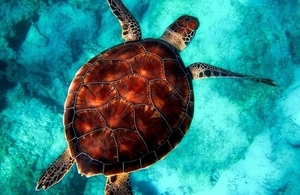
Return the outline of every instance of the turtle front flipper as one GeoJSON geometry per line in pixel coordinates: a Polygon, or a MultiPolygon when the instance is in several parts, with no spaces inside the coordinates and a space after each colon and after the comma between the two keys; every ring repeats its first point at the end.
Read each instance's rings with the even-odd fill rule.
{"type": "Polygon", "coordinates": [[[130,177],[129,173],[121,173],[121,174],[110,176],[107,177],[106,185],[105,190],[105,195],[133,195],[131,188],[130,181],[130,177]]]}
{"type": "Polygon", "coordinates": [[[36,190],[40,190],[42,188],[47,189],[60,181],[70,169],[74,163],[74,161],[75,159],[70,156],[69,149],[66,149],[55,161],[45,172],[40,178],[37,183],[36,190]]]}
{"type": "Polygon", "coordinates": [[[192,64],[188,67],[193,78],[194,79],[208,78],[212,77],[235,78],[241,78],[251,80],[251,81],[263,83],[272,86],[276,86],[275,82],[271,79],[265,78],[260,78],[249,75],[245,75],[237,73],[232,72],[224,69],[207,64],[203,63],[195,63],[193,64],[192,64]]]}
{"type": "Polygon", "coordinates": [[[122,37],[125,41],[126,42],[140,40],[141,38],[141,30],[139,25],[135,19],[132,15],[120,0],[107,0],[108,3],[113,13],[117,18],[119,21],[121,25],[122,31],[122,37]]]}

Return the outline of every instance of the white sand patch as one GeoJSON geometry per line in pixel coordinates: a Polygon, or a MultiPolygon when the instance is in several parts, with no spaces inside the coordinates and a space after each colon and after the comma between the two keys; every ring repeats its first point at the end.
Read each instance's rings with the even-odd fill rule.
{"type": "Polygon", "coordinates": [[[270,158],[272,151],[272,144],[269,138],[270,134],[264,134],[256,137],[254,141],[248,149],[245,155],[245,159],[240,161],[233,165],[227,170],[223,172],[220,176],[219,180],[216,185],[210,190],[203,192],[198,194],[205,194],[228,195],[235,194],[260,195],[269,194],[264,184],[271,179],[275,181],[280,178],[281,174],[280,170],[275,167],[270,158]]]}
{"type": "Polygon", "coordinates": [[[295,68],[294,77],[294,83],[285,91],[284,96],[282,101],[281,106],[283,113],[293,121],[296,125],[300,127],[300,83],[300,68],[296,69],[295,68]]]}

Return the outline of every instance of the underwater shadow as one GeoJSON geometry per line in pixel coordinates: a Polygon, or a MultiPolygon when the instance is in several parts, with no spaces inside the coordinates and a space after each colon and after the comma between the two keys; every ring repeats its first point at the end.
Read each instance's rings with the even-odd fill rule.
{"type": "Polygon", "coordinates": [[[144,195],[157,195],[158,193],[157,189],[156,188],[151,182],[141,181],[136,181],[133,177],[132,180],[132,187],[137,188],[137,191],[144,195]]]}
{"type": "Polygon", "coordinates": [[[75,193],[77,195],[84,195],[84,193],[86,186],[87,182],[87,178],[82,176],[79,174],[73,169],[72,171],[76,172],[75,174],[74,172],[74,174],[69,181],[70,189],[72,189],[73,193],[75,193]]]}
{"type": "Polygon", "coordinates": [[[6,70],[9,65],[9,64],[1,60],[0,61],[0,111],[4,110],[7,106],[8,105],[6,99],[6,94],[8,90],[14,88],[16,85],[17,84],[10,81],[9,80],[6,75],[6,70]]]}

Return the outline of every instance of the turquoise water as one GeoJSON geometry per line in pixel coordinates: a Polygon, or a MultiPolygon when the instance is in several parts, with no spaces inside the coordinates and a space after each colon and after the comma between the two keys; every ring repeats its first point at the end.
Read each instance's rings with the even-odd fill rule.
{"type": "MultiPolygon", "coordinates": [[[[167,26],[181,14],[189,14],[199,18],[201,25],[193,41],[181,54],[186,65],[201,61],[242,73],[267,77],[275,79],[278,87],[274,88],[261,84],[231,79],[206,79],[193,81],[195,93],[195,115],[191,128],[179,146],[164,159],[149,168],[132,174],[132,185],[134,194],[157,195],[188,195],[192,194],[217,195],[263,195],[280,194],[289,195],[300,194],[300,149],[300,24],[300,1],[242,0],[217,0],[212,2],[201,0],[195,1],[192,6],[189,0],[153,0],[135,1],[125,0],[124,2],[133,13],[143,29],[143,37],[159,37],[167,26]]],[[[87,179],[78,174],[75,166],[60,183],[45,191],[35,192],[36,182],[42,173],[65,148],[62,120],[63,106],[69,84],[77,70],[90,58],[107,48],[122,42],[119,24],[110,11],[105,1],[60,0],[28,1],[7,1],[1,0],[0,47],[0,133],[1,137],[0,158],[0,194],[79,194],[103,194],[105,179],[102,175],[87,179]]]]}

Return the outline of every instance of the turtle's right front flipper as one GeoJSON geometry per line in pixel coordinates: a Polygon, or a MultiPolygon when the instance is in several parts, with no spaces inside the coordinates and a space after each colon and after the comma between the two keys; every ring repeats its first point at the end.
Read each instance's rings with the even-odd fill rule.
{"type": "Polygon", "coordinates": [[[259,82],[272,86],[276,86],[275,82],[272,79],[255,77],[250,75],[245,75],[237,73],[232,72],[224,69],[207,64],[203,63],[195,63],[193,64],[192,64],[188,67],[190,71],[193,78],[194,79],[208,78],[212,77],[235,78],[241,78],[250,80],[255,82],[259,82]]]}
{"type": "Polygon", "coordinates": [[[40,178],[37,183],[36,190],[40,190],[42,188],[47,189],[60,181],[70,169],[74,163],[74,161],[75,159],[70,156],[69,149],[66,149],[55,161],[46,171],[40,178]]]}
{"type": "Polygon", "coordinates": [[[141,31],[140,27],[138,23],[133,16],[127,9],[124,5],[120,0],[107,0],[108,3],[113,13],[117,18],[119,21],[121,25],[122,31],[122,37],[125,41],[126,42],[140,40],[141,38],[141,31]]]}

